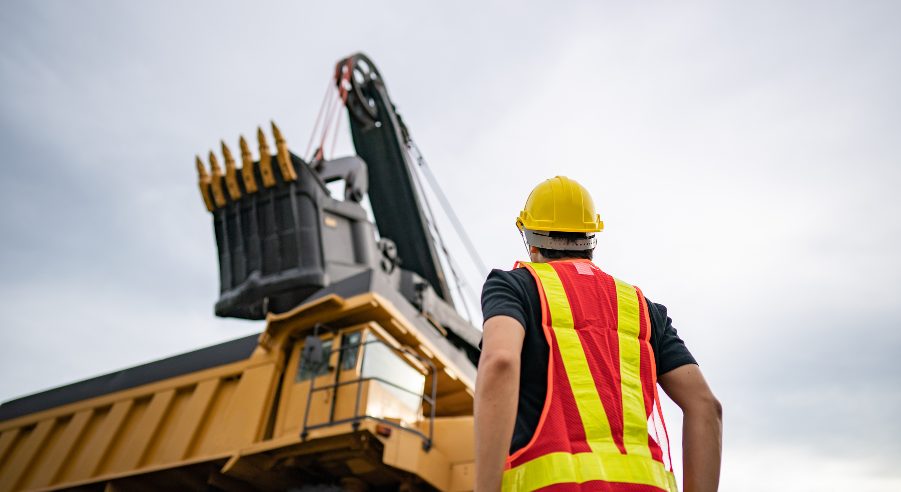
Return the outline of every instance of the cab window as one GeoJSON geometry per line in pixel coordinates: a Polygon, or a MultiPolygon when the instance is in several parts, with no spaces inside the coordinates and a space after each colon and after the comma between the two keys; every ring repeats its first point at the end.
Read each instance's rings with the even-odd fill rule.
{"type": "Polygon", "coordinates": [[[317,364],[310,360],[301,357],[299,371],[298,369],[296,380],[297,382],[306,381],[319,376],[327,374],[329,371],[329,364],[330,354],[332,347],[332,340],[330,339],[322,342],[322,346],[324,357],[322,362],[317,364]]]}
{"type": "Polygon", "coordinates": [[[341,371],[353,369],[356,367],[359,352],[361,347],[359,345],[362,333],[358,331],[356,332],[348,333],[342,336],[340,362],[341,371]]]}
{"type": "Polygon", "coordinates": [[[362,371],[364,377],[379,378],[398,386],[404,390],[386,384],[385,389],[410,409],[415,410],[419,408],[425,380],[425,376],[413,367],[388,347],[381,343],[366,344],[366,351],[362,371]]]}

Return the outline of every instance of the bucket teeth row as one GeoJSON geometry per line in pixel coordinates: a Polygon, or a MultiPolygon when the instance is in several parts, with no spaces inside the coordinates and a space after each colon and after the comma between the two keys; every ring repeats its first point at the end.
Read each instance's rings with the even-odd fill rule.
{"type": "Polygon", "coordinates": [[[280,130],[277,126],[274,121],[270,121],[273,134],[276,144],[276,153],[278,165],[282,175],[286,177],[286,180],[296,180],[296,172],[291,164],[286,142],[280,130]]]}
{"type": "Polygon", "coordinates": [[[296,181],[298,177],[291,160],[286,141],[281,131],[274,122],[270,122],[275,142],[275,156],[272,155],[265,135],[261,127],[256,128],[260,158],[255,163],[248,143],[242,135],[239,139],[241,159],[241,168],[237,169],[237,164],[231,151],[224,141],[220,142],[225,169],[223,173],[215,153],[211,150],[208,155],[209,165],[209,173],[200,156],[195,159],[198,175],[198,184],[206,209],[210,211],[226,206],[228,200],[237,201],[245,194],[252,194],[259,191],[258,181],[266,188],[271,188],[277,183],[272,161],[274,156],[281,177],[285,182],[296,181]]]}
{"type": "Polygon", "coordinates": [[[196,166],[198,174],[198,185],[205,205],[208,211],[212,212],[214,209],[214,205],[210,193],[210,186],[211,180],[200,157],[196,155],[196,166]]]}
{"type": "Polygon", "coordinates": [[[217,207],[224,207],[226,203],[225,195],[224,195],[222,187],[222,178],[223,176],[216,157],[212,150],[209,153],[209,158],[211,170],[211,187],[213,199],[217,207]]]}
{"type": "Polygon", "coordinates": [[[225,179],[229,197],[233,200],[238,200],[241,196],[241,194],[237,179],[237,174],[235,161],[229,149],[223,140],[221,143],[221,148],[225,161],[225,179]]]}
{"type": "Polygon", "coordinates": [[[240,136],[239,142],[241,150],[242,162],[242,176],[245,186],[245,190],[249,193],[254,193],[258,190],[254,173],[254,163],[250,149],[244,137],[240,136]]]}
{"type": "Polygon", "coordinates": [[[275,180],[271,165],[271,155],[262,128],[258,127],[257,130],[257,135],[259,147],[260,159],[260,170],[264,187],[268,188],[275,185],[275,180]]]}

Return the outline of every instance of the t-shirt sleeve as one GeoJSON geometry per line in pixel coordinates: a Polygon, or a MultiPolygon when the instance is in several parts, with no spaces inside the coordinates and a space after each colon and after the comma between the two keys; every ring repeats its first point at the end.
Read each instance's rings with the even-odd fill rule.
{"type": "Polygon", "coordinates": [[[495,269],[488,276],[482,290],[481,302],[483,317],[485,321],[493,317],[502,315],[514,318],[524,327],[526,326],[526,312],[525,293],[521,285],[515,281],[512,272],[495,269]]]}
{"type": "Polygon", "coordinates": [[[672,325],[672,320],[667,314],[666,306],[652,302],[646,299],[653,327],[652,345],[656,355],[657,375],[659,376],[686,364],[698,364],[672,325]]]}

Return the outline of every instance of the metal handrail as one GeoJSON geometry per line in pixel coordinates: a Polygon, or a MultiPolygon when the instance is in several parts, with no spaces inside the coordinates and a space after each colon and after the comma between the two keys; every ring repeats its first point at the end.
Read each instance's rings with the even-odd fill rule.
{"type": "Polygon", "coordinates": [[[362,369],[365,362],[367,351],[362,349],[359,363],[361,376],[355,379],[344,381],[339,381],[340,367],[335,369],[336,373],[334,383],[320,387],[315,386],[316,374],[311,377],[300,438],[305,441],[311,430],[348,423],[352,423],[354,430],[358,429],[362,420],[369,419],[416,435],[423,439],[423,448],[426,452],[431,448],[433,437],[437,395],[437,368],[433,361],[414,352],[404,347],[395,347],[380,339],[376,338],[365,342],[359,342],[329,349],[326,353],[326,361],[334,352],[355,349],[371,344],[381,344],[393,351],[411,356],[428,366],[431,379],[431,396],[426,396],[425,392],[419,393],[413,391],[380,377],[362,377],[362,369]],[[360,415],[360,403],[362,395],[362,386],[365,381],[376,381],[393,387],[410,394],[420,396],[420,409],[428,402],[430,408],[427,435],[418,430],[405,427],[389,420],[369,415],[360,415]],[[308,426],[309,415],[313,392],[335,389],[331,399],[331,408],[328,422],[308,426]],[[357,389],[353,417],[338,420],[334,420],[334,412],[337,395],[337,387],[357,383],[357,389]]]}

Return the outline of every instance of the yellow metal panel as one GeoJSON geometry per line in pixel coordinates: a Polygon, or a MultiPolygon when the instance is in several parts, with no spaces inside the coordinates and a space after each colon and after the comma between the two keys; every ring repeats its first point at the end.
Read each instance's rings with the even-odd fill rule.
{"type": "Polygon", "coordinates": [[[97,470],[110,445],[132,404],[133,400],[129,399],[118,402],[114,405],[99,424],[91,439],[85,446],[77,457],[73,468],[74,472],[72,478],[76,479],[92,477],[97,470]]]}
{"type": "Polygon", "coordinates": [[[465,492],[472,491],[474,487],[474,462],[469,462],[467,463],[459,463],[452,466],[451,473],[451,479],[449,488],[449,492],[465,492]]]}
{"type": "Polygon", "coordinates": [[[192,393],[184,410],[178,417],[162,445],[158,456],[161,463],[179,461],[185,458],[197,430],[199,423],[205,418],[210,403],[219,384],[219,378],[204,381],[198,384],[192,393]]]}
{"type": "Polygon", "coordinates": [[[128,470],[138,468],[152,439],[156,437],[156,432],[175,394],[175,390],[170,389],[155,394],[140,419],[133,434],[129,436],[126,446],[115,456],[111,458],[111,468],[117,470],[128,470]]]}
{"type": "MultiPolygon", "coordinates": [[[[374,415],[379,412],[369,413],[370,403],[370,382],[359,382],[338,386],[335,401],[334,420],[340,420],[354,417],[355,409],[357,416],[367,414],[374,415]],[[356,408],[358,390],[360,394],[359,408],[356,408]]],[[[354,327],[342,332],[341,343],[345,341],[343,337],[350,333],[359,332],[361,336],[360,343],[367,343],[377,339],[381,339],[391,346],[397,348],[401,347],[398,343],[375,323],[368,323],[359,327],[354,327]]],[[[365,351],[373,345],[362,345],[358,350],[354,367],[338,372],[338,382],[356,380],[361,377],[362,363],[365,356],[365,351]]],[[[330,378],[317,385],[329,384],[333,383],[334,373],[329,373],[330,378]]],[[[327,413],[330,409],[330,405],[326,404],[322,409],[327,413]]],[[[333,364],[338,368],[340,361],[336,359],[333,364]]],[[[323,421],[327,420],[328,414],[323,412],[324,417],[323,421]]],[[[331,395],[331,391],[323,392],[331,395]]],[[[400,416],[392,414],[392,418],[400,416]]],[[[409,418],[406,420],[415,420],[415,418],[409,418]]]]}
{"type": "Polygon", "coordinates": [[[399,431],[394,431],[385,443],[383,454],[383,463],[415,474],[440,490],[448,490],[451,478],[451,463],[439,448],[433,448],[427,452],[422,449],[423,440],[418,436],[409,432],[399,431]]]}
{"type": "Polygon", "coordinates": [[[263,430],[263,425],[269,416],[263,412],[269,408],[271,398],[276,381],[276,367],[275,363],[268,363],[247,369],[242,376],[235,393],[227,413],[228,417],[223,428],[228,430],[219,434],[222,440],[217,440],[217,449],[230,449],[246,446],[254,442],[263,430]]]}
{"type": "Polygon", "coordinates": [[[173,430],[177,425],[179,420],[184,414],[185,409],[196,385],[192,385],[187,387],[181,387],[176,390],[168,407],[164,413],[161,421],[155,434],[149,442],[144,455],[141,461],[142,468],[164,465],[163,453],[167,441],[173,434],[173,430]]]}
{"type": "Polygon", "coordinates": [[[390,321],[390,325],[397,330],[400,334],[405,335],[409,334],[409,331],[405,325],[397,320],[393,318],[390,321]]]}
{"type": "MultiPolygon", "coordinates": [[[[51,409],[2,422],[0,426],[0,455],[6,454],[8,459],[0,457],[0,483],[6,486],[30,489],[45,486],[70,486],[87,483],[100,477],[126,476],[140,469],[146,470],[187,463],[194,460],[159,461],[161,444],[179,432],[176,428],[180,415],[185,415],[194,381],[233,377],[248,365],[247,360],[231,364],[51,409]],[[35,435],[35,423],[55,422],[35,452],[22,454],[25,445],[33,446],[31,438],[35,435]],[[175,387],[182,387],[186,391],[177,391],[175,387]],[[14,479],[16,485],[8,485],[14,479]]],[[[191,432],[208,427],[212,419],[204,417],[191,432]]],[[[217,421],[224,422],[224,404],[217,412],[217,421]]],[[[213,450],[205,450],[206,456],[215,457],[213,450]]],[[[281,355],[273,354],[271,359],[278,359],[281,355]]],[[[211,404],[207,416],[214,410],[211,404]]]]}
{"type": "Polygon", "coordinates": [[[33,460],[43,444],[55,424],[56,419],[47,419],[40,422],[27,436],[23,436],[24,441],[15,451],[12,455],[10,461],[6,470],[0,478],[0,491],[7,491],[15,489],[22,478],[30,470],[33,460]]]}
{"type": "Polygon", "coordinates": [[[8,429],[32,425],[47,418],[54,417],[63,417],[87,408],[100,409],[111,405],[120,400],[147,397],[161,391],[190,387],[199,382],[210,378],[231,376],[244,370],[248,365],[247,359],[232,363],[159,381],[145,385],[85,400],[0,422],[0,433],[8,429]]]}
{"type": "Polygon", "coordinates": [[[302,342],[299,342],[292,348],[285,371],[274,431],[274,437],[280,437],[296,430],[298,425],[295,413],[289,410],[291,407],[296,405],[300,397],[295,395],[296,376],[299,369],[299,358],[302,342]]]}
{"type": "Polygon", "coordinates": [[[98,476],[104,476],[114,472],[129,471],[122,467],[120,458],[124,450],[130,446],[130,441],[137,431],[151,400],[151,397],[143,397],[133,400],[132,407],[121,424],[117,434],[111,443],[107,451],[105,456],[96,472],[98,476]]]}
{"type": "Polygon", "coordinates": [[[52,484],[59,473],[62,466],[76,444],[89,420],[94,411],[87,409],[76,413],[66,424],[61,436],[57,442],[47,451],[48,455],[42,466],[41,473],[32,480],[29,485],[33,487],[40,487],[52,484]]]}
{"type": "Polygon", "coordinates": [[[426,344],[422,343],[420,345],[419,343],[419,348],[420,352],[430,359],[435,359],[435,354],[429,348],[426,344]]]}
{"type": "MultiPolygon", "coordinates": [[[[290,435],[299,435],[303,423],[311,381],[318,387],[326,386],[334,382],[335,373],[331,371],[310,380],[297,381],[297,375],[300,365],[300,356],[303,345],[302,341],[296,343],[292,350],[285,372],[284,383],[280,399],[274,437],[280,437],[290,435]]],[[[328,389],[313,393],[310,399],[310,409],[307,422],[308,425],[320,424],[328,421],[333,391],[328,389]]],[[[321,337],[322,341],[332,340],[332,349],[338,349],[339,338],[326,334],[321,337]]],[[[331,355],[330,364],[337,369],[340,350],[335,350],[331,355]]],[[[338,415],[350,416],[352,412],[352,407],[347,415],[338,405],[336,399],[336,419],[341,418],[338,415]]],[[[355,399],[356,385],[346,385],[338,390],[342,395],[346,393],[349,387],[353,389],[355,399]]],[[[352,372],[347,370],[341,374],[352,372]]]]}
{"type": "MultiPolygon", "coordinates": [[[[443,452],[451,463],[466,462],[474,461],[474,448],[473,419],[472,415],[462,417],[450,417],[436,418],[434,422],[434,445],[443,452]]],[[[427,433],[427,422],[421,423],[421,430],[427,433]]]]}
{"type": "MultiPolygon", "coordinates": [[[[358,386],[363,385],[360,389],[361,398],[358,413],[361,415],[367,413],[367,403],[369,396],[368,390],[369,386],[369,382],[357,382],[340,386],[335,397],[335,405],[334,420],[339,420],[353,417],[354,413],[358,386]]],[[[359,371],[353,370],[342,371],[341,380],[346,381],[359,378],[359,371]]],[[[324,414],[327,421],[327,413],[330,409],[330,404],[323,405],[324,414]]],[[[327,391],[322,393],[331,393],[331,391],[327,391]]]]}
{"type": "Polygon", "coordinates": [[[192,445],[189,449],[188,456],[194,457],[206,455],[224,450],[216,447],[219,433],[228,431],[224,428],[227,417],[226,412],[232,400],[239,381],[237,376],[222,378],[207,411],[207,417],[201,421],[192,445]]]}
{"type": "Polygon", "coordinates": [[[80,470],[77,468],[78,462],[78,458],[88,449],[96,438],[98,429],[109,413],[112,405],[105,405],[93,409],[89,419],[70,453],[70,459],[65,460],[57,476],[58,480],[57,483],[63,483],[78,479],[83,479],[87,477],[80,474],[80,470]]]}
{"type": "MultiPolygon", "coordinates": [[[[440,417],[448,417],[452,415],[471,415],[473,408],[473,396],[467,390],[460,390],[453,392],[446,392],[438,394],[436,409],[436,415],[440,417]]],[[[426,388],[430,388],[430,382],[428,379],[426,383],[426,388]]],[[[442,388],[442,382],[439,377],[439,388],[442,388]]],[[[428,409],[428,404],[425,408],[428,409]]]]}
{"type": "Polygon", "coordinates": [[[51,452],[59,441],[64,429],[71,419],[71,415],[64,418],[56,419],[53,426],[37,452],[31,461],[27,466],[26,472],[21,476],[17,487],[24,489],[31,489],[35,488],[34,482],[41,479],[51,452]]]}
{"type": "Polygon", "coordinates": [[[330,294],[324,297],[300,305],[287,312],[278,314],[268,313],[266,318],[267,322],[267,328],[260,336],[260,344],[268,349],[279,343],[292,334],[299,334],[308,328],[312,328],[315,324],[329,321],[341,317],[345,317],[350,310],[372,302],[372,294],[363,294],[347,300],[335,294],[330,294]],[[357,302],[351,304],[352,300],[357,302]]]}
{"type": "Polygon", "coordinates": [[[7,453],[12,449],[12,445],[20,433],[20,428],[13,428],[0,433],[0,472],[3,472],[5,463],[7,465],[6,457],[7,453]]]}

